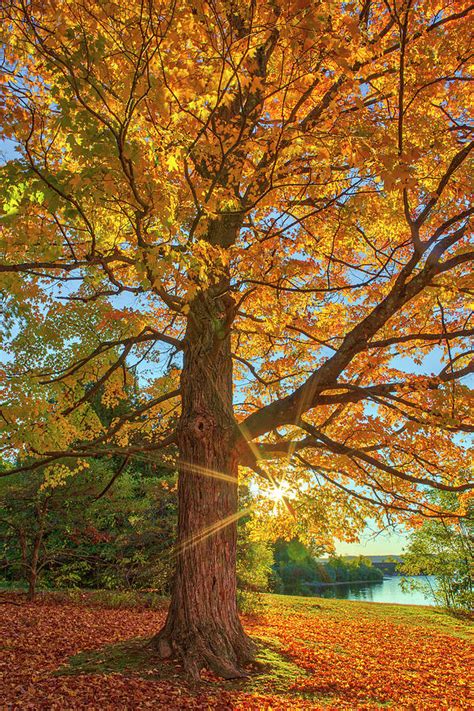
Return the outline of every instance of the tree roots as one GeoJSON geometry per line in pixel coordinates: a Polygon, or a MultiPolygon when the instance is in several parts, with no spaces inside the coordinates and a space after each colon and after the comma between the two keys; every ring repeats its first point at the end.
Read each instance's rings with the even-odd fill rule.
{"type": "Polygon", "coordinates": [[[199,680],[201,671],[205,668],[225,679],[231,679],[244,678],[248,676],[244,667],[255,659],[256,644],[242,630],[226,630],[215,625],[207,625],[203,627],[192,627],[187,629],[173,626],[170,630],[167,624],[155,637],[152,641],[153,645],[162,659],[176,656],[183,664],[185,672],[192,680],[199,680]]]}

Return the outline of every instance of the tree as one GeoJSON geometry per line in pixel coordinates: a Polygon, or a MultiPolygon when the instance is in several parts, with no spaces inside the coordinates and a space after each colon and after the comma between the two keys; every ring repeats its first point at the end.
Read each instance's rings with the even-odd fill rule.
{"type": "MultiPolygon", "coordinates": [[[[403,583],[412,589],[418,589],[433,597],[436,603],[450,610],[472,611],[474,606],[473,571],[474,559],[472,517],[472,512],[470,517],[462,521],[447,521],[434,520],[426,521],[410,534],[408,547],[403,555],[403,561],[399,569],[403,575],[422,576],[403,583]],[[425,576],[433,576],[435,581],[433,586],[425,576]]],[[[450,494],[440,497],[445,508],[457,509],[456,497],[450,494]]]]}
{"type": "Polygon", "coordinates": [[[34,599],[39,581],[45,586],[60,587],[153,588],[163,593],[167,591],[172,565],[169,554],[171,535],[175,528],[175,497],[173,482],[161,470],[160,478],[147,476],[144,467],[129,466],[116,478],[120,466],[116,461],[105,458],[93,460],[78,473],[65,464],[51,476],[51,472],[34,471],[27,478],[19,474],[0,479],[0,547],[3,573],[10,582],[27,581],[29,598],[34,599]],[[115,479],[113,486],[109,486],[111,479],[115,479]]]}
{"type": "Polygon", "coordinates": [[[71,478],[72,470],[64,465],[60,477],[57,469],[55,480],[50,480],[42,473],[34,472],[26,479],[20,475],[0,479],[0,537],[2,556],[5,562],[4,567],[11,579],[28,583],[28,599],[34,599],[39,581],[46,572],[64,563],[75,563],[76,574],[79,569],[76,565],[84,566],[87,558],[91,559],[90,555],[79,555],[73,543],[73,533],[86,528],[87,522],[84,512],[85,506],[91,502],[90,494],[96,485],[97,473],[95,478],[78,476],[71,478]]]}
{"type": "Polygon", "coordinates": [[[178,455],[179,485],[177,568],[167,622],[155,640],[162,657],[179,654],[192,677],[206,666],[227,678],[242,674],[255,649],[237,617],[235,567],[238,466],[274,483],[274,497],[285,503],[287,519],[307,515],[317,536],[354,537],[368,515],[379,521],[415,515],[456,516],[464,513],[441,510],[426,498],[427,487],[467,494],[471,486],[460,472],[467,454],[459,436],[472,430],[463,378],[471,372],[468,269],[474,253],[469,245],[468,162],[472,146],[467,118],[469,45],[465,25],[472,6],[461,0],[447,4],[402,0],[337,3],[333,1],[153,0],[131,2],[12,0],[3,3],[3,135],[18,152],[3,168],[2,291],[11,316],[6,324],[2,414],[4,455],[26,459],[17,472],[72,458],[108,453],[129,458],[161,450],[178,455]],[[131,367],[140,383],[139,404],[104,427],[89,404],[102,388],[105,407],[121,397],[131,367]],[[286,477],[289,496],[278,482],[286,477]]]}

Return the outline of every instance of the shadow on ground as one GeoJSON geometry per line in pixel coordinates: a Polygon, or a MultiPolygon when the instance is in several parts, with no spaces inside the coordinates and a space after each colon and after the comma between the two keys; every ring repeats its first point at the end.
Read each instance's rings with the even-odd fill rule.
{"type": "Polygon", "coordinates": [[[150,644],[150,639],[136,639],[105,646],[100,649],[84,651],[70,658],[67,663],[58,669],[55,674],[59,676],[66,676],[88,674],[110,674],[117,673],[141,678],[151,681],[167,681],[184,686],[190,690],[218,684],[220,689],[251,692],[279,694],[285,696],[292,696],[291,688],[295,681],[308,675],[304,670],[279,651],[277,639],[259,637],[256,641],[259,649],[255,665],[248,668],[248,678],[233,680],[224,680],[204,672],[202,681],[197,685],[185,680],[181,664],[174,661],[161,660],[150,644]]]}

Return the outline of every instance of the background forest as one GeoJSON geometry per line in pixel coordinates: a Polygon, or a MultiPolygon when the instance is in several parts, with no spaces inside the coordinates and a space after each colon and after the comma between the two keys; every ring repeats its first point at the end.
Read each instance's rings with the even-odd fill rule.
{"type": "MultiPolygon", "coordinates": [[[[16,475],[0,479],[0,583],[7,588],[28,587],[29,596],[33,598],[38,590],[85,589],[155,593],[160,596],[168,596],[176,557],[174,545],[177,520],[176,474],[162,463],[138,459],[124,467],[112,457],[93,460],[79,475],[65,465],[61,480],[52,480],[41,470],[26,478],[16,475]]],[[[276,538],[255,527],[255,520],[251,513],[239,521],[237,570],[240,608],[249,612],[259,607],[258,593],[263,592],[304,595],[318,594],[321,584],[382,581],[384,574],[365,557],[346,559],[331,554],[324,562],[319,557],[327,551],[318,544],[306,545],[296,538],[276,538]]],[[[468,519],[459,525],[427,520],[421,528],[412,530],[409,545],[399,568],[402,574],[410,576],[403,587],[419,589],[432,596],[434,602],[448,609],[469,611],[473,609],[472,542],[472,525],[468,519]]],[[[241,503],[251,511],[257,500],[249,486],[241,485],[240,492],[241,503]]],[[[455,496],[444,495],[442,505],[456,507],[455,496]]]]}
{"type": "MultiPolygon", "coordinates": [[[[37,588],[81,588],[153,591],[161,595],[167,595],[174,566],[174,543],[176,527],[176,475],[161,464],[144,461],[135,462],[120,472],[120,464],[112,459],[94,460],[76,476],[64,465],[64,478],[58,482],[48,480],[44,472],[37,472],[26,479],[17,475],[0,480],[0,556],[3,580],[10,585],[28,584],[30,595],[34,595],[37,588]]],[[[238,543],[238,578],[242,606],[246,601],[245,592],[272,591],[291,594],[311,593],[311,584],[381,579],[383,575],[366,560],[345,561],[334,556],[323,564],[315,557],[323,552],[319,546],[306,546],[296,539],[269,541],[255,540],[247,516],[240,521],[238,543]]],[[[249,487],[241,486],[241,500],[248,506],[253,498],[249,487]]]]}

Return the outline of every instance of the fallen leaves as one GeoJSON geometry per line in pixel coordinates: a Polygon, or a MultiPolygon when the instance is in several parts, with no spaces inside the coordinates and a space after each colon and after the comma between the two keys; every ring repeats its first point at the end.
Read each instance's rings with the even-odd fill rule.
{"type": "MultiPolygon", "coordinates": [[[[454,628],[443,626],[443,618],[424,626],[423,613],[412,622],[404,611],[397,617],[397,607],[328,601],[316,606],[313,601],[275,596],[270,598],[265,613],[257,618],[246,618],[246,629],[254,636],[270,640],[281,659],[288,659],[285,669],[300,670],[291,674],[276,668],[245,682],[207,683],[191,688],[176,671],[161,680],[155,668],[145,669],[136,664],[117,672],[99,666],[116,647],[107,647],[136,640],[149,637],[158,630],[164,619],[164,611],[96,608],[56,602],[48,598],[36,603],[2,604],[0,680],[1,709],[69,709],[198,709],[278,711],[282,709],[376,709],[386,704],[397,709],[469,709],[469,662],[471,647],[467,639],[455,636],[454,628]],[[82,652],[85,659],[87,650],[96,665],[67,671],[69,660],[82,652]]],[[[146,658],[147,652],[140,640],[134,645],[146,658]]]]}
{"type": "MultiPolygon", "coordinates": [[[[435,628],[415,625],[396,620],[397,605],[390,608],[386,617],[372,617],[357,603],[339,604],[330,609],[324,606],[311,614],[309,605],[307,613],[295,613],[292,603],[285,603],[285,598],[281,598],[279,614],[269,613],[261,623],[266,634],[276,638],[281,642],[280,650],[296,662],[308,675],[293,682],[290,690],[297,694],[323,700],[335,709],[365,709],[380,708],[380,704],[389,704],[398,709],[470,709],[468,676],[467,671],[472,660],[472,648],[469,642],[444,633],[435,628]]],[[[387,607],[376,605],[380,611],[387,607]]]]}

